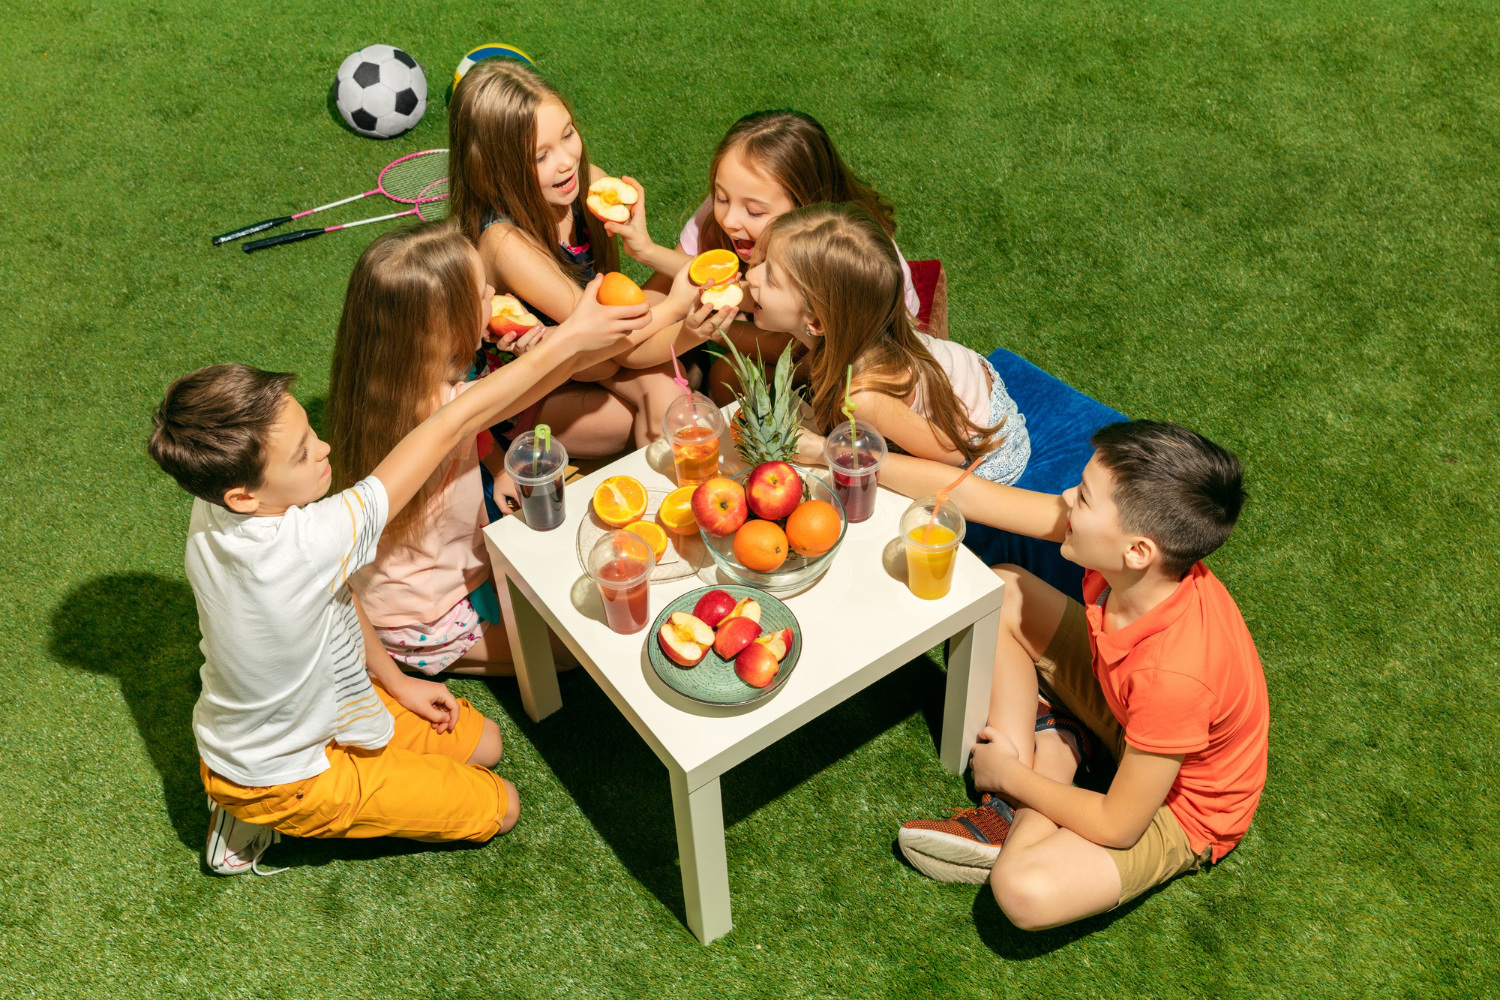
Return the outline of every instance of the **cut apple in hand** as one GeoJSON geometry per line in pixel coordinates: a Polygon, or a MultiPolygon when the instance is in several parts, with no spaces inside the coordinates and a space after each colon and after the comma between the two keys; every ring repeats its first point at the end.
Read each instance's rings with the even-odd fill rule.
{"type": "Polygon", "coordinates": [[[779,670],[779,663],[773,651],[763,642],[753,641],[739,653],[734,662],[734,668],[738,677],[748,685],[758,688],[767,687],[774,679],[779,670]]]}
{"type": "Polygon", "coordinates": [[[726,660],[734,659],[743,649],[757,639],[761,632],[761,628],[757,620],[747,617],[732,617],[723,621],[716,633],[713,647],[716,654],[726,660]]]}
{"type": "Polygon", "coordinates": [[[519,299],[509,294],[498,294],[492,297],[491,316],[488,322],[489,330],[498,337],[519,335],[533,329],[540,324],[540,320],[523,306],[519,299]]]}
{"type": "Polygon", "coordinates": [[[721,589],[715,589],[704,594],[696,604],[692,613],[696,617],[711,627],[716,628],[734,611],[737,603],[732,595],[721,589]]]}
{"type": "Polygon", "coordinates": [[[604,177],[595,181],[589,186],[586,199],[586,207],[600,219],[622,224],[628,222],[630,217],[630,207],[638,201],[638,193],[632,185],[618,178],[604,177]]]}
{"type": "Polygon", "coordinates": [[[784,660],[794,641],[793,631],[789,628],[784,628],[778,631],[759,636],[752,641],[766,646],[772,653],[778,662],[784,660]]]}
{"type": "Polygon", "coordinates": [[[700,619],[684,612],[674,612],[661,628],[658,635],[659,641],[664,653],[677,664],[686,667],[695,667],[705,656],[716,640],[714,631],[700,619]]]}
{"type": "Polygon", "coordinates": [[[738,307],[743,299],[743,291],[738,284],[731,283],[726,285],[707,287],[703,288],[700,293],[701,301],[716,310],[738,307]]]}
{"type": "Polygon", "coordinates": [[[758,623],[760,622],[762,610],[761,605],[752,598],[742,598],[736,604],[732,610],[721,619],[720,626],[732,619],[742,617],[758,623]]]}

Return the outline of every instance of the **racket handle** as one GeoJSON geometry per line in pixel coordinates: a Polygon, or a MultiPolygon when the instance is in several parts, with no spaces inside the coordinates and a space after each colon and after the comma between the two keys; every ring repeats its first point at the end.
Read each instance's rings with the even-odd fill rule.
{"type": "Polygon", "coordinates": [[[291,216],[270,219],[217,236],[212,239],[212,245],[216,246],[267,230],[291,221],[291,216]]]}
{"type": "Polygon", "coordinates": [[[275,236],[243,244],[244,252],[249,253],[275,246],[305,240],[321,235],[328,230],[322,229],[304,229],[275,236]]]}

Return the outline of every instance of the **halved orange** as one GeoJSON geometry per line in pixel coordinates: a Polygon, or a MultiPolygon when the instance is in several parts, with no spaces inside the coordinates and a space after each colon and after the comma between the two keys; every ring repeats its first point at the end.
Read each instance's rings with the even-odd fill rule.
{"type": "Polygon", "coordinates": [[[594,510],[604,522],[614,527],[625,527],[643,516],[647,503],[647,492],[642,483],[630,476],[615,476],[607,479],[596,488],[592,499],[594,510]]]}
{"type": "Polygon", "coordinates": [[[695,285],[706,286],[716,286],[730,281],[737,277],[740,264],[738,256],[730,250],[715,249],[701,253],[690,263],[689,278],[695,285]]]}
{"type": "Polygon", "coordinates": [[[625,530],[640,535],[650,546],[655,556],[659,561],[666,551],[668,540],[666,533],[661,526],[651,521],[639,520],[626,526],[625,530]]]}
{"type": "Polygon", "coordinates": [[[663,500],[658,511],[658,518],[664,527],[676,534],[683,535],[696,535],[699,528],[691,507],[692,497],[697,487],[691,484],[674,490],[663,500]]]}

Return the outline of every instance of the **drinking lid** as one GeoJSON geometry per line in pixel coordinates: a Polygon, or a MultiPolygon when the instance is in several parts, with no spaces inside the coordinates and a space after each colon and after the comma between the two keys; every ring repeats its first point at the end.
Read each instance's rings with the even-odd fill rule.
{"type": "Polygon", "coordinates": [[[647,575],[654,569],[655,557],[650,545],[637,533],[621,530],[615,530],[606,533],[597,540],[589,554],[588,565],[589,573],[597,578],[600,568],[622,559],[639,564],[642,568],[640,575],[647,575]]]}
{"type": "Polygon", "coordinates": [[[871,425],[855,419],[852,434],[849,421],[842,421],[835,426],[826,438],[825,454],[831,466],[836,465],[842,469],[848,469],[855,466],[850,454],[855,453],[859,455],[859,466],[879,466],[888,455],[888,446],[880,432],[871,425]]]}
{"type": "MultiPolygon", "coordinates": [[[[900,521],[900,531],[903,538],[908,544],[924,545],[910,538],[909,533],[915,529],[934,522],[933,512],[937,504],[936,496],[927,496],[917,500],[904,512],[900,521]]],[[[957,538],[941,545],[923,546],[937,549],[950,547],[965,537],[966,523],[962,514],[951,500],[945,500],[937,512],[935,523],[952,531],[957,538]]]]}
{"type": "Polygon", "coordinates": [[[567,467],[568,459],[566,448],[551,433],[539,434],[536,430],[522,433],[513,442],[505,457],[506,470],[516,482],[537,482],[552,479],[567,467]]]}
{"type": "Polygon", "coordinates": [[[701,427],[721,434],[725,424],[719,407],[708,397],[700,393],[695,393],[680,395],[670,403],[665,412],[663,426],[664,432],[669,436],[692,427],[701,427]]]}

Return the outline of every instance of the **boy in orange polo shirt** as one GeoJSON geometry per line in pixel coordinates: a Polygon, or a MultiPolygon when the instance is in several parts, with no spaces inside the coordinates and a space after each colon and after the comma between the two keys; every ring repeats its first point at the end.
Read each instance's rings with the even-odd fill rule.
{"type": "MultiPolygon", "coordinates": [[[[984,801],[945,820],[914,820],[901,828],[898,841],[907,859],[929,876],[946,881],[989,882],[1004,913],[1023,930],[1053,927],[1113,908],[1162,882],[1218,861],[1241,841],[1254,813],[1266,779],[1269,712],[1265,679],[1251,636],[1231,596],[1201,560],[1227,540],[1244,501],[1239,462],[1231,453],[1177,425],[1141,421],[1105,426],[1091,440],[1096,449],[1077,486],[1058,498],[970,478],[950,495],[968,519],[1062,543],[1062,555],[1086,567],[1083,606],[1017,566],[995,567],[1006,583],[989,718],[972,752],[974,781],[984,801]],[[1105,794],[1073,786],[1078,773],[1108,771],[1111,756],[1118,766],[1105,794]]],[[[911,496],[935,493],[952,471],[917,459],[891,456],[881,482],[911,496]]]]}

